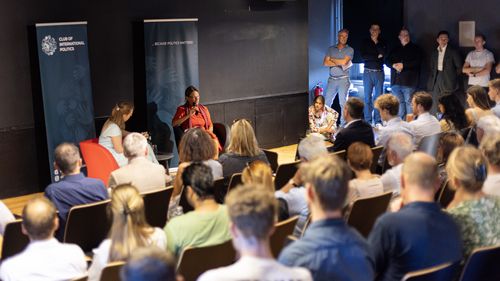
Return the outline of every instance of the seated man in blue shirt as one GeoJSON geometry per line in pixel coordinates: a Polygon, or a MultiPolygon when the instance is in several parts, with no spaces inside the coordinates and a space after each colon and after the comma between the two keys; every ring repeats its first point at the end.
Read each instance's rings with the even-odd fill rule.
{"type": "Polygon", "coordinates": [[[387,213],[378,219],[369,237],[369,242],[372,249],[377,275],[377,280],[392,281],[399,281],[406,273],[438,265],[443,263],[459,261],[462,257],[462,244],[458,227],[450,216],[441,210],[440,206],[434,201],[434,195],[439,184],[436,160],[423,152],[417,152],[406,157],[403,163],[401,185],[401,193],[403,204],[402,209],[395,213],[387,213]]]}
{"type": "Polygon", "coordinates": [[[306,190],[306,196],[310,209],[312,222],[302,238],[284,249],[278,259],[283,265],[304,267],[310,270],[315,281],[327,280],[344,281],[372,281],[374,277],[373,263],[371,259],[368,245],[362,236],[356,231],[348,226],[342,217],[342,210],[346,197],[351,173],[346,163],[335,155],[330,155],[317,158],[300,166],[300,170],[306,190]]]}
{"type": "Polygon", "coordinates": [[[59,216],[60,224],[55,236],[60,240],[63,239],[66,221],[69,211],[73,206],[95,202],[108,199],[109,195],[104,184],[101,180],[92,178],[86,178],[80,171],[82,163],[78,147],[70,143],[62,143],[55,148],[55,168],[59,170],[63,177],[61,181],[49,185],[45,191],[45,196],[53,202],[59,212],[59,216]]]}

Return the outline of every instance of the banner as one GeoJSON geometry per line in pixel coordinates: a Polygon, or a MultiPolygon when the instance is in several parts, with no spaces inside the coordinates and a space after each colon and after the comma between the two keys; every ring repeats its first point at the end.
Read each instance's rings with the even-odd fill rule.
{"type": "Polygon", "coordinates": [[[176,108],[184,103],[184,91],[190,85],[199,86],[198,62],[198,44],[197,19],[173,19],[171,20],[144,20],[145,65],[146,69],[146,84],[148,119],[148,129],[151,134],[153,144],[156,144],[160,152],[174,153],[174,157],[171,162],[171,167],[176,167],[179,162],[172,125],[172,119],[176,111],[176,108]]]}
{"type": "Polygon", "coordinates": [[[71,142],[77,144],[83,140],[95,137],[95,131],[93,105],[88,54],[87,27],[87,22],[73,22],[69,23],[58,23],[36,24],[36,30],[39,68],[45,121],[45,125],[51,175],[52,181],[59,181],[59,172],[53,169],[54,155],[54,150],[61,142],[71,142]]]}

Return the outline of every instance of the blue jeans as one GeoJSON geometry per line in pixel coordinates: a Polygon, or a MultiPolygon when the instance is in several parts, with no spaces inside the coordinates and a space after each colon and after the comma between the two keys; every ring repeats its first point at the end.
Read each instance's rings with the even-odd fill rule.
{"type": "MultiPolygon", "coordinates": [[[[342,111],[344,105],[346,101],[348,91],[350,84],[349,78],[335,79],[334,80],[331,76],[328,80],[327,88],[324,94],[325,98],[326,105],[331,106],[338,93],[339,96],[339,103],[342,111]]],[[[342,125],[344,122],[343,115],[340,111],[341,121],[342,125]]]]}
{"type": "Polygon", "coordinates": [[[399,108],[399,113],[400,117],[404,120],[406,120],[406,115],[412,113],[412,107],[411,102],[412,96],[415,90],[415,88],[406,86],[394,85],[391,86],[392,90],[392,94],[397,97],[400,103],[399,108]]]}
{"type": "Polygon", "coordinates": [[[379,111],[374,110],[374,103],[377,98],[381,95],[383,91],[384,75],[383,71],[371,71],[365,70],[363,74],[364,100],[365,105],[364,108],[364,118],[366,122],[371,123],[381,123],[379,111]]]}

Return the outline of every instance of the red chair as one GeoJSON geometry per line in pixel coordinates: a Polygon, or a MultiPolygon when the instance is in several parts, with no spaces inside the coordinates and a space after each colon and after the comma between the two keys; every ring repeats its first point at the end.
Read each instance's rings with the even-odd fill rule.
{"type": "Polygon", "coordinates": [[[119,168],[119,166],[116,161],[112,154],[104,147],[98,144],[98,140],[96,137],[95,139],[91,139],[80,142],[80,149],[85,163],[87,168],[87,175],[88,177],[100,179],[107,185],[109,178],[111,172],[119,168]]]}

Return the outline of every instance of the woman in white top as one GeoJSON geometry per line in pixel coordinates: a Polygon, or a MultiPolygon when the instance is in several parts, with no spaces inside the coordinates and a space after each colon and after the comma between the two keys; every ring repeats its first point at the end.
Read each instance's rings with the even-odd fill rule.
{"type": "Polygon", "coordinates": [[[112,214],[112,223],[109,238],[103,241],[98,248],[93,250],[94,254],[92,263],[89,269],[89,281],[99,281],[102,270],[108,263],[127,260],[135,249],[151,245],[155,245],[161,249],[166,249],[166,237],[162,229],[152,227],[146,222],[144,210],[144,202],[138,190],[133,186],[125,183],[114,188],[111,195],[111,201],[109,206],[112,214]]]}
{"type": "Polygon", "coordinates": [[[350,180],[347,201],[346,203],[349,204],[360,198],[375,196],[383,193],[384,191],[382,182],[379,175],[372,174],[370,170],[373,159],[373,154],[371,148],[363,142],[355,142],[349,146],[347,153],[348,163],[350,167],[354,172],[357,178],[350,180]]]}

